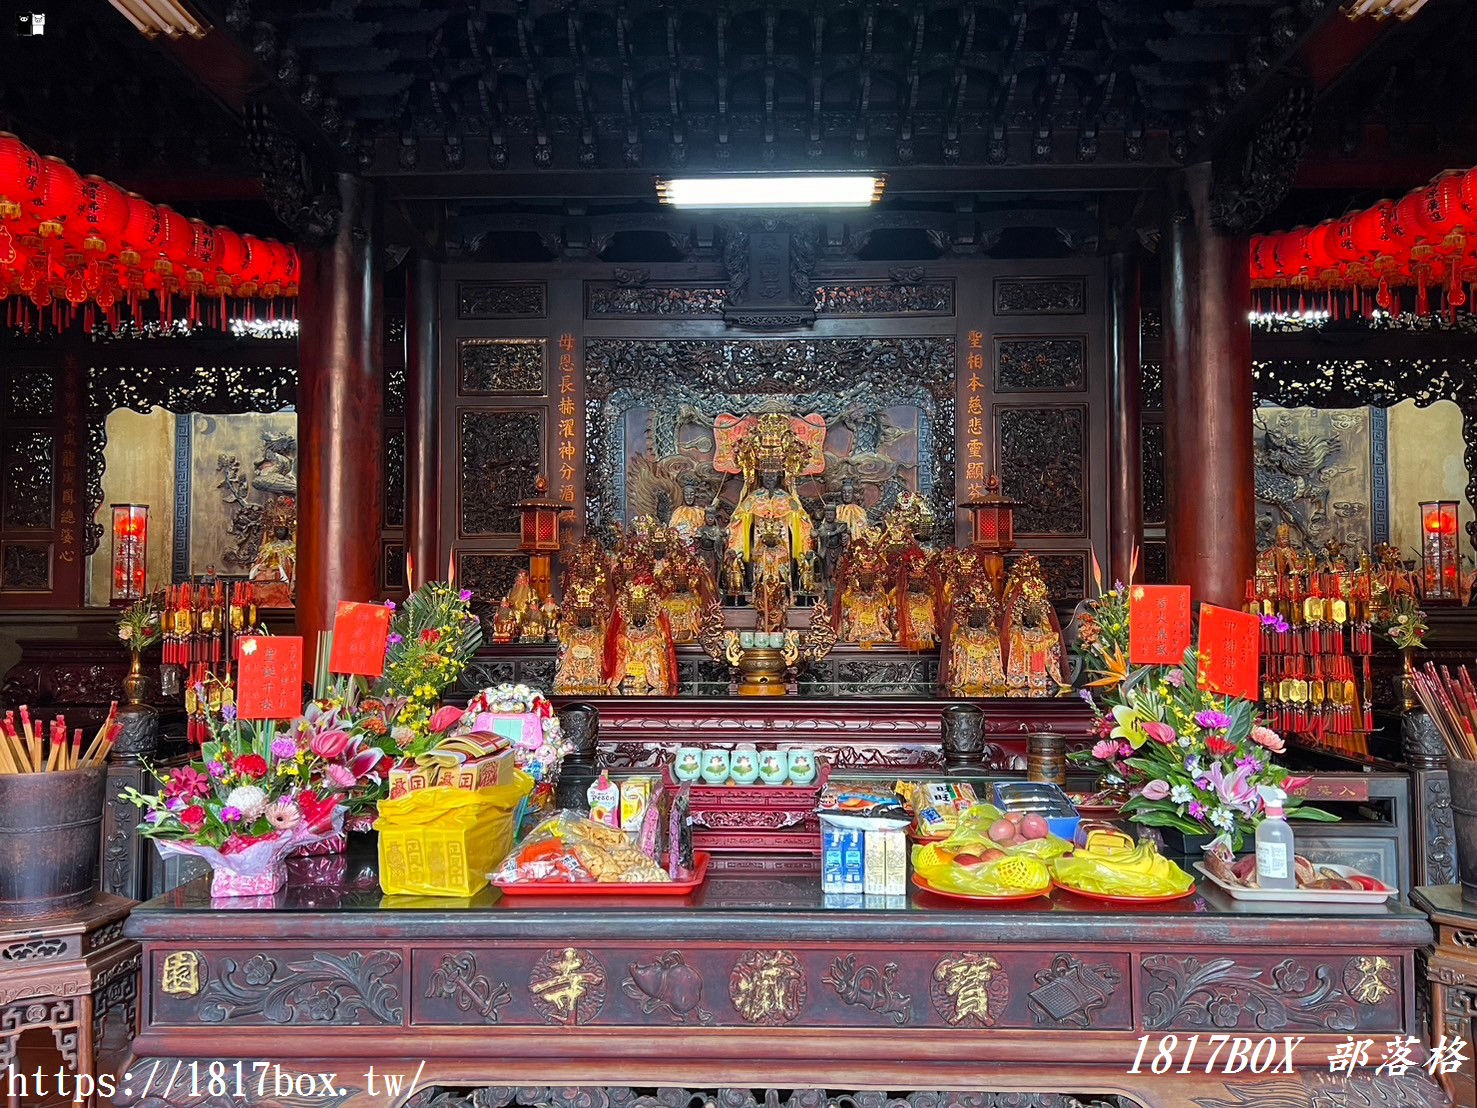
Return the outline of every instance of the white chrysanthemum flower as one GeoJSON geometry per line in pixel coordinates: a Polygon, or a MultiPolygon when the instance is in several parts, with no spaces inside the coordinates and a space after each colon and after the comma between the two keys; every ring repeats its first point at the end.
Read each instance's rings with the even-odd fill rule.
{"type": "Polygon", "coordinates": [[[253,822],[263,815],[268,803],[266,795],[262,789],[253,785],[241,785],[232,789],[226,798],[225,805],[239,810],[247,823],[253,822]]]}

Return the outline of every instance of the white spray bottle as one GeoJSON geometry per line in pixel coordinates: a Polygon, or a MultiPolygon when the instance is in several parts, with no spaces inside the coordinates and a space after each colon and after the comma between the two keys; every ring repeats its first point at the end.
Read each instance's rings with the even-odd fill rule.
{"type": "Polygon", "coordinates": [[[1255,831],[1257,884],[1262,889],[1296,889],[1296,881],[1294,840],[1293,831],[1284,816],[1285,792],[1273,786],[1258,786],[1258,791],[1263,801],[1264,817],[1255,831]]]}

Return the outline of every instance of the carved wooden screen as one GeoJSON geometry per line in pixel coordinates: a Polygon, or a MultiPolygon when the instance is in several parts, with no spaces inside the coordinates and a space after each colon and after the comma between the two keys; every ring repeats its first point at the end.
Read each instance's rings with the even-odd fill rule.
{"type": "Polygon", "coordinates": [[[959,378],[959,501],[978,499],[991,470],[999,473],[1007,494],[1021,503],[1014,513],[1015,544],[1038,555],[1051,593],[1058,602],[1070,602],[1086,595],[1089,548],[1104,549],[1107,529],[1104,304],[1102,269],[1095,259],[1053,263],[994,263],[980,281],[969,282],[975,295],[961,302],[961,366],[959,378]]]}
{"type": "MultiPolygon", "coordinates": [[[[815,266],[815,325],[761,333],[724,325],[726,274],[705,264],[654,264],[634,270],[607,264],[475,265],[445,268],[442,289],[442,557],[455,548],[459,576],[486,603],[496,600],[521,565],[513,506],[540,472],[548,476],[551,496],[573,499],[568,537],[622,520],[628,511],[622,459],[640,448],[620,414],[659,395],[708,421],[730,399],[739,407],[786,401],[834,418],[906,403],[919,411],[917,464],[907,475],[929,495],[947,535],[968,536],[968,515],[953,510],[996,467],[1027,503],[1017,518],[1018,543],[1041,554],[1054,594],[1066,602],[1084,593],[1088,547],[1106,538],[1103,291],[1101,266],[1092,258],[1048,263],[945,258],[908,268],[840,261],[815,266]],[[971,361],[979,364],[978,416],[970,413],[971,361]]],[[[644,425],[638,433],[666,441],[672,420],[663,416],[644,425]]]]}
{"type": "Polygon", "coordinates": [[[16,360],[0,376],[0,533],[0,607],[59,607],[77,602],[84,558],[83,508],[78,476],[86,432],[78,402],[76,373],[67,373],[60,359],[16,360]]]}

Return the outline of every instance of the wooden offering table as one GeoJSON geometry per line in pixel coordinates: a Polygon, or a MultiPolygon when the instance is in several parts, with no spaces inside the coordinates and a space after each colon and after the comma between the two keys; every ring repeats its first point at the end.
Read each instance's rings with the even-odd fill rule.
{"type": "Polygon", "coordinates": [[[700,1102],[742,1108],[760,1103],[815,1108],[836,1102],[881,1107],[900,1095],[915,1105],[1162,1106],[1445,1104],[1443,1093],[1418,1063],[1399,1073],[1375,1072],[1390,1039],[1418,1033],[1415,952],[1432,938],[1424,917],[1402,906],[1312,910],[1243,906],[1208,888],[1174,903],[1114,910],[1065,892],[1021,904],[982,910],[917,891],[892,903],[825,897],[816,877],[717,873],[690,898],[504,897],[489,888],[467,902],[383,897],[373,882],[373,861],[353,858],[339,881],[291,885],[271,899],[212,902],[201,880],[136,908],[127,930],[144,948],[142,1026],[118,1104],[198,1104],[213,1076],[223,1103],[293,1103],[311,1085],[315,1103],[436,1105],[677,1106],[700,1102]],[[1365,1067],[1352,1073],[1330,1073],[1329,1056],[1350,1041],[1368,1040],[1365,1067]],[[166,1075],[185,1075],[166,1093],[166,1075]]]}

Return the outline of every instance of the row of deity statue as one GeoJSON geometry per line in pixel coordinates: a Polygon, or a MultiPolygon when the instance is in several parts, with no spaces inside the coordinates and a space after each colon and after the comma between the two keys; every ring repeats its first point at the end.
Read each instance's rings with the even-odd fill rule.
{"type": "MultiPolygon", "coordinates": [[[[929,551],[915,541],[889,546],[881,532],[866,534],[850,545],[839,569],[829,616],[839,641],[867,648],[893,644],[912,650],[940,649],[940,689],[956,696],[1045,695],[1059,691],[1064,681],[1064,641],[1035,557],[1023,553],[1005,575],[997,560],[977,546],[929,551]]],[[[595,539],[583,539],[565,559],[557,617],[548,623],[560,648],[554,686],[560,695],[674,695],[678,688],[675,645],[697,641],[706,615],[721,605],[720,591],[706,562],[670,528],[638,519],[609,552],[595,539]]],[[[761,586],[754,595],[758,630],[782,630],[790,610],[783,596],[769,597],[761,586]]],[[[761,573],[760,585],[770,582],[784,579],[761,573]]]]}
{"type": "Polygon", "coordinates": [[[951,696],[1052,695],[1064,686],[1064,639],[1036,558],[1028,552],[1019,556],[1002,580],[1000,561],[978,547],[948,547],[932,552],[915,543],[891,550],[882,542],[864,538],[852,545],[840,572],[832,615],[839,642],[869,647],[891,643],[913,651],[940,647],[939,688],[951,696]]]}

